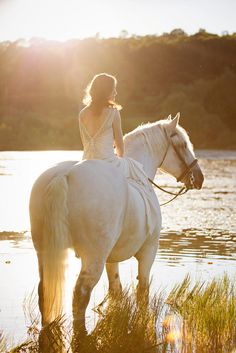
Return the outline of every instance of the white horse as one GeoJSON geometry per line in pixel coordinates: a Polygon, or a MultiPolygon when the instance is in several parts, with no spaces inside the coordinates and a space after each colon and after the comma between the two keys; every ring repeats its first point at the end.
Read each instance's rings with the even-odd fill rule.
{"type": "MultiPolygon", "coordinates": [[[[105,265],[109,281],[109,290],[113,292],[120,290],[121,284],[119,276],[118,263],[133,256],[138,260],[138,289],[142,291],[148,288],[149,282],[149,275],[158,247],[158,243],[161,227],[161,212],[158,206],[156,212],[156,227],[152,236],[148,236],[147,232],[144,201],[137,190],[130,185],[125,177],[118,172],[116,167],[102,160],[86,160],[79,163],[71,161],[63,162],[46,171],[38,178],[33,187],[30,202],[31,231],[34,245],[37,252],[40,278],[39,287],[39,306],[42,317],[42,326],[51,322],[62,313],[64,274],[68,249],[74,249],[75,253],[81,257],[82,267],[74,289],[73,300],[73,315],[74,329],[81,328],[85,329],[85,313],[92,290],[100,278],[105,265]]],[[[168,119],[140,126],[124,137],[126,154],[142,164],[146,173],[153,180],[159,167],[184,183],[186,187],[200,189],[203,182],[203,175],[195,157],[191,143],[185,130],[178,125],[179,115],[172,120],[168,119]]]]}

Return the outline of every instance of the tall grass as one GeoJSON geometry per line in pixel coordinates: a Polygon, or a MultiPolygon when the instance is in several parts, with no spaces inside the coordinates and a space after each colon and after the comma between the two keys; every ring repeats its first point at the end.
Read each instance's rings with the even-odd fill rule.
{"type": "Polygon", "coordinates": [[[236,346],[236,291],[235,286],[226,275],[220,279],[215,279],[208,283],[199,282],[192,286],[189,275],[182,283],[174,287],[166,297],[163,292],[151,297],[149,304],[144,301],[137,305],[135,295],[126,290],[114,298],[108,298],[104,306],[96,308],[99,315],[98,321],[92,332],[77,339],[72,333],[72,329],[63,317],[57,320],[40,332],[31,312],[31,318],[32,324],[29,329],[29,340],[21,345],[9,351],[13,353],[32,352],[41,352],[45,353],[56,352],[101,353],[210,353],[232,353],[236,346]]]}
{"type": "Polygon", "coordinates": [[[196,283],[191,289],[189,277],[185,278],[182,284],[174,287],[166,301],[175,313],[181,317],[182,327],[182,345],[188,347],[187,352],[221,353],[226,352],[232,352],[236,345],[236,289],[234,283],[230,283],[229,277],[225,276],[220,279],[213,279],[210,284],[196,283]]]}

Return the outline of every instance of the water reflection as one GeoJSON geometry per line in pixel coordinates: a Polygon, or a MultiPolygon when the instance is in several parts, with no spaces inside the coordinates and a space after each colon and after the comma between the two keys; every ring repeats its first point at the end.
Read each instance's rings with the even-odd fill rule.
{"type": "Polygon", "coordinates": [[[177,265],[182,257],[192,258],[192,260],[206,258],[209,260],[223,260],[236,261],[236,233],[230,232],[226,230],[216,229],[198,229],[190,228],[179,231],[163,231],[160,242],[160,250],[158,255],[159,261],[163,261],[170,265],[177,265]]]}
{"type": "MultiPolygon", "coordinates": [[[[186,257],[194,259],[202,258],[206,258],[209,260],[223,260],[236,261],[236,233],[220,229],[202,229],[188,228],[180,231],[170,230],[162,230],[161,235],[159,249],[157,257],[157,261],[163,262],[167,265],[181,265],[179,259],[186,257]]],[[[11,252],[14,253],[14,249],[18,249],[18,251],[28,250],[33,252],[33,247],[30,233],[26,232],[19,233],[5,232],[0,232],[1,248],[1,256],[5,248],[7,253],[11,252]]]]}

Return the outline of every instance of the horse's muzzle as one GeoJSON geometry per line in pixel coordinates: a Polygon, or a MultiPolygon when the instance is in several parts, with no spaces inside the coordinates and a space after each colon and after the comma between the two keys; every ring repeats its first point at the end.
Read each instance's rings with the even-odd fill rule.
{"type": "Polygon", "coordinates": [[[202,172],[198,164],[196,164],[192,169],[187,178],[186,179],[185,186],[189,189],[196,189],[200,190],[202,187],[204,181],[204,177],[202,172]]]}

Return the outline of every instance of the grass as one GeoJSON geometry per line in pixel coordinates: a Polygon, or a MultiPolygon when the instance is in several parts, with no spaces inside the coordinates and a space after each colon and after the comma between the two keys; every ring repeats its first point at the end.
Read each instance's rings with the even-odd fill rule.
{"type": "Polygon", "coordinates": [[[174,288],[171,292],[167,300],[173,311],[181,317],[182,323],[182,336],[186,342],[182,344],[188,344],[189,348],[188,352],[213,352],[217,353],[224,352],[232,352],[236,347],[236,289],[234,284],[230,282],[229,277],[225,276],[217,280],[215,279],[207,285],[198,283],[190,290],[190,279],[188,276],[181,285],[174,288]]]}
{"type": "MultiPolygon", "coordinates": [[[[73,352],[84,353],[183,353],[233,353],[236,346],[236,291],[235,286],[226,275],[219,279],[215,279],[208,283],[199,282],[192,286],[189,275],[183,282],[172,289],[167,297],[162,292],[152,297],[148,305],[144,302],[137,306],[134,293],[126,290],[116,297],[107,299],[104,306],[97,308],[99,319],[94,329],[89,335],[82,337],[78,340],[73,339],[71,327],[64,318],[58,319],[40,332],[39,328],[38,319],[33,318],[32,310],[27,314],[31,316],[31,324],[29,328],[29,337],[28,341],[8,351],[12,353],[35,352],[49,353],[54,352],[70,352],[73,346],[73,352]]],[[[4,342],[3,337],[0,345],[4,342]]],[[[28,306],[32,308],[32,303],[28,306]]]]}

